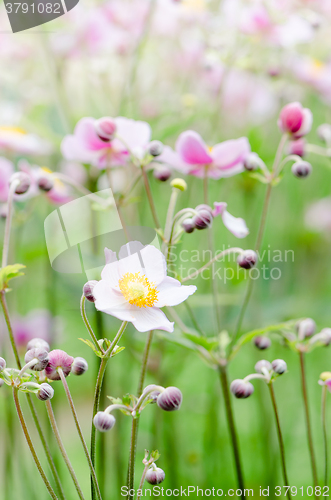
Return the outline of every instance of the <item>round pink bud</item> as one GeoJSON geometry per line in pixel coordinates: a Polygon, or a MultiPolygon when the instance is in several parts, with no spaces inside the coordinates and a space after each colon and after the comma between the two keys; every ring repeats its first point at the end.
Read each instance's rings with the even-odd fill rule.
{"type": "Polygon", "coordinates": [[[16,195],[17,194],[23,194],[27,192],[30,186],[31,182],[29,175],[23,172],[16,172],[11,176],[10,180],[10,184],[15,181],[18,180],[19,182],[15,190],[16,195]]]}
{"type": "Polygon", "coordinates": [[[2,372],[6,367],[6,362],[4,358],[0,357],[0,372],[2,372]]]}
{"type": "Polygon", "coordinates": [[[46,175],[41,175],[38,180],[38,185],[39,189],[43,191],[48,192],[54,187],[54,182],[53,178],[49,175],[45,174],[46,175]]]}
{"type": "Polygon", "coordinates": [[[162,142],[158,141],[159,140],[155,140],[151,142],[148,147],[148,152],[154,157],[160,156],[162,154],[164,146],[163,146],[162,142]]]}
{"type": "Polygon", "coordinates": [[[47,350],[41,347],[37,347],[39,348],[33,348],[27,351],[25,355],[25,363],[29,363],[35,359],[35,363],[30,366],[30,370],[31,369],[35,371],[40,371],[45,369],[48,363],[49,358],[49,354],[47,350]]]}
{"type": "Polygon", "coordinates": [[[165,478],[165,472],[160,468],[154,466],[154,467],[149,468],[146,474],[146,480],[149,484],[153,485],[157,485],[163,482],[165,478]]]}
{"type": "Polygon", "coordinates": [[[83,288],[83,294],[87,300],[91,302],[95,302],[95,299],[93,295],[93,292],[94,286],[99,282],[95,280],[91,280],[86,283],[85,284],[83,288]]]}
{"type": "Polygon", "coordinates": [[[86,360],[84,358],[80,357],[75,357],[73,363],[71,367],[71,373],[73,373],[75,375],[79,376],[85,373],[88,369],[88,364],[86,360]]]}
{"type": "Polygon", "coordinates": [[[254,338],[254,344],[259,350],[263,350],[268,349],[271,345],[271,341],[268,337],[264,336],[258,336],[254,338]]]}
{"type": "Polygon", "coordinates": [[[312,168],[311,164],[305,161],[296,161],[292,166],[291,170],[293,174],[294,175],[299,178],[303,178],[308,177],[311,173],[312,172],[312,168]]]}
{"type": "Polygon", "coordinates": [[[213,220],[213,216],[209,210],[203,208],[198,211],[198,214],[193,217],[193,223],[195,228],[199,230],[201,230],[207,228],[211,226],[213,220]]]}
{"type": "Polygon", "coordinates": [[[269,372],[272,368],[272,366],[270,362],[266,360],[259,360],[255,365],[255,370],[257,373],[264,374],[265,369],[269,372]]]}
{"type": "Polygon", "coordinates": [[[305,149],[306,143],[305,139],[301,138],[290,142],[288,148],[288,153],[292,155],[296,155],[302,157],[306,156],[305,155],[305,149]]]}
{"type": "Polygon", "coordinates": [[[231,383],[230,388],[230,390],[236,398],[240,399],[244,399],[250,396],[254,391],[254,387],[248,380],[247,382],[241,379],[236,379],[231,383]]]}
{"type": "Polygon", "coordinates": [[[116,123],[112,118],[107,117],[103,117],[98,120],[96,120],[95,125],[95,130],[98,136],[102,141],[106,142],[110,141],[113,137],[115,133],[117,128],[116,123]]]}
{"type": "Polygon", "coordinates": [[[287,370],[287,365],[285,361],[281,359],[277,359],[273,361],[272,361],[271,365],[274,372],[280,375],[286,372],[287,370]]]}
{"type": "Polygon", "coordinates": [[[174,387],[167,387],[163,392],[158,395],[157,400],[157,405],[162,409],[166,411],[172,411],[179,410],[182,402],[182,393],[178,388],[174,387]]]}
{"type": "Polygon", "coordinates": [[[36,348],[42,348],[49,352],[50,351],[50,347],[48,343],[48,342],[43,339],[39,338],[34,338],[30,340],[27,345],[27,350],[33,349],[36,348]]]}
{"type": "Polygon", "coordinates": [[[298,339],[303,340],[310,337],[315,333],[316,329],[316,324],[314,320],[310,318],[307,318],[298,322],[296,325],[296,329],[298,333],[298,339]]]}
{"type": "Polygon", "coordinates": [[[162,182],[168,181],[167,180],[171,177],[171,173],[172,173],[169,167],[165,165],[157,165],[153,170],[153,177],[162,182]]]}
{"type": "Polygon", "coordinates": [[[39,390],[37,393],[37,398],[42,401],[45,401],[51,399],[54,395],[54,390],[49,383],[42,383],[40,386],[39,390]]]}
{"type": "Polygon", "coordinates": [[[250,269],[254,267],[256,265],[257,261],[257,253],[252,250],[245,250],[243,253],[238,256],[237,261],[238,265],[243,268],[246,269],[250,269]]]}
{"type": "Polygon", "coordinates": [[[51,380],[61,380],[60,376],[57,369],[61,368],[63,372],[65,377],[67,377],[71,371],[71,367],[74,361],[74,358],[63,351],[58,349],[54,349],[49,354],[49,359],[48,364],[45,370],[46,376],[51,380]]]}
{"type": "Polygon", "coordinates": [[[195,229],[195,227],[194,222],[192,218],[187,218],[182,222],[182,226],[185,232],[189,234],[190,233],[192,233],[195,229]]]}
{"type": "Polygon", "coordinates": [[[94,417],[93,422],[95,427],[101,432],[105,432],[111,429],[115,424],[116,420],[114,416],[105,412],[101,411],[99,411],[94,417]]]}
{"type": "Polygon", "coordinates": [[[253,171],[258,169],[259,167],[259,156],[256,154],[258,153],[250,152],[246,157],[244,161],[244,168],[248,171],[253,171]]]}
{"type": "Polygon", "coordinates": [[[302,107],[302,105],[298,102],[294,102],[285,106],[281,111],[278,122],[278,126],[283,133],[287,133],[291,135],[295,138],[299,138],[309,133],[311,129],[312,123],[312,114],[310,110],[302,107]]]}

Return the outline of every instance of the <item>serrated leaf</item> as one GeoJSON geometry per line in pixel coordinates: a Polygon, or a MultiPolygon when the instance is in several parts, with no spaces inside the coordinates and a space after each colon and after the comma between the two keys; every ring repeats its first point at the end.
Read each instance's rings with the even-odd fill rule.
{"type": "Polygon", "coordinates": [[[125,394],[127,395],[123,396],[122,401],[124,405],[129,406],[130,406],[132,400],[132,396],[129,394],[125,394]]]}
{"type": "Polygon", "coordinates": [[[91,348],[92,350],[98,357],[103,358],[103,353],[99,350],[97,350],[93,342],[88,339],[84,339],[80,338],[78,339],[80,340],[91,348]]]}
{"type": "Polygon", "coordinates": [[[25,266],[21,264],[16,264],[12,265],[8,265],[5,267],[0,269],[0,288],[1,290],[5,290],[9,281],[14,278],[24,275],[24,273],[20,271],[26,267],[27,266],[25,266]]]}
{"type": "Polygon", "coordinates": [[[106,397],[111,401],[112,404],[123,404],[123,402],[121,398],[116,398],[109,396],[106,397]]]}
{"type": "Polygon", "coordinates": [[[114,349],[111,357],[113,357],[120,353],[121,352],[126,348],[124,347],[119,347],[116,349],[115,347],[114,349]]]}
{"type": "Polygon", "coordinates": [[[158,450],[155,450],[151,452],[150,457],[155,461],[157,461],[160,457],[161,456],[158,450]]]}

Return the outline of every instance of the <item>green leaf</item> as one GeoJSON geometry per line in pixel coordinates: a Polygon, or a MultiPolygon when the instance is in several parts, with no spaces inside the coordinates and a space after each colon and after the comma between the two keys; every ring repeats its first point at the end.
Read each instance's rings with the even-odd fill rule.
{"type": "Polygon", "coordinates": [[[103,353],[99,350],[97,350],[93,342],[87,339],[86,340],[81,338],[78,339],[80,340],[91,348],[92,350],[98,357],[103,358],[103,353]]]}
{"type": "Polygon", "coordinates": [[[7,286],[9,281],[14,278],[17,277],[24,275],[24,273],[20,271],[26,267],[27,266],[25,266],[21,264],[15,264],[13,265],[9,265],[5,267],[0,269],[0,288],[1,290],[5,290],[8,286],[7,286]]]}
{"type": "Polygon", "coordinates": [[[251,172],[250,177],[260,181],[261,182],[265,184],[268,184],[269,182],[269,180],[264,176],[258,173],[252,173],[251,172]]]}
{"type": "Polygon", "coordinates": [[[150,456],[154,461],[154,462],[158,460],[160,457],[161,456],[158,450],[155,450],[151,452],[150,456]]]}
{"type": "Polygon", "coordinates": [[[195,344],[200,346],[207,350],[208,351],[210,351],[218,347],[219,343],[218,339],[214,337],[210,337],[210,338],[200,336],[188,333],[183,333],[183,335],[195,344]]]}

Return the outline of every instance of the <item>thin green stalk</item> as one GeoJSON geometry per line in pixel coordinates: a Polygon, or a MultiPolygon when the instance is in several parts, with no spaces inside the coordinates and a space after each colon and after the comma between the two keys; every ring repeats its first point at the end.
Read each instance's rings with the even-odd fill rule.
{"type": "Polygon", "coordinates": [[[323,431],[324,451],[324,457],[325,461],[324,466],[324,483],[326,487],[328,484],[328,450],[327,435],[326,414],[326,405],[327,389],[327,385],[323,385],[322,396],[322,427],[323,431]]]}
{"type": "Polygon", "coordinates": [[[90,324],[87,317],[85,308],[86,296],[82,295],[80,303],[80,309],[82,318],[87,329],[94,343],[97,350],[101,350],[103,353],[103,348],[99,345],[98,340],[96,337],[90,324]]]}
{"type": "Polygon", "coordinates": [[[311,425],[309,409],[307,388],[305,370],[304,355],[303,351],[299,353],[300,360],[301,376],[302,390],[305,412],[307,435],[309,449],[311,464],[312,472],[314,487],[318,486],[317,471],[313,442],[311,425]]]}
{"type": "Polygon", "coordinates": [[[51,402],[50,400],[46,400],[46,407],[51,426],[56,440],[62,455],[69,472],[74,484],[79,497],[81,500],[85,500],[84,496],[79,484],[75,473],[62,441],[57,425],[56,421],[51,402]]]}
{"type": "Polygon", "coordinates": [[[138,489],[138,492],[136,500],[140,500],[140,499],[142,495],[142,490],[146,475],[148,470],[150,466],[150,463],[147,463],[144,468],[140,482],[138,489]]]}
{"type": "Polygon", "coordinates": [[[228,381],[227,373],[227,369],[226,365],[219,367],[219,372],[221,384],[225,405],[226,415],[230,434],[234,457],[236,469],[237,476],[238,486],[242,492],[241,498],[244,499],[244,480],[243,476],[240,456],[239,445],[235,423],[233,413],[228,381]]]}
{"type": "MultiPolygon", "coordinates": [[[[281,459],[282,466],[283,478],[285,483],[284,486],[290,486],[289,484],[286,467],[284,443],[281,430],[279,416],[276,402],[275,395],[272,382],[268,384],[270,392],[271,399],[276,421],[277,431],[279,443],[281,459]]],[[[288,499],[291,500],[290,490],[288,490],[287,495],[288,499]]]]}
{"type": "Polygon", "coordinates": [[[200,335],[205,337],[206,335],[203,331],[199,325],[197,320],[195,316],[193,311],[188,302],[188,300],[184,301],[184,303],[194,327],[200,334],[200,335]]]}
{"type": "Polygon", "coordinates": [[[135,458],[137,442],[137,438],[139,422],[139,412],[138,415],[132,419],[131,439],[130,446],[130,453],[128,473],[128,488],[129,492],[127,498],[129,500],[133,499],[135,495],[130,495],[130,492],[134,487],[135,458]]]}
{"type": "Polygon", "coordinates": [[[150,207],[152,215],[156,229],[159,229],[161,226],[157,215],[155,206],[152,194],[149,183],[148,177],[144,167],[142,166],[141,168],[145,189],[150,207]]]}
{"type": "Polygon", "coordinates": [[[166,256],[168,263],[169,251],[171,246],[172,234],[173,221],[174,217],[174,213],[179,192],[181,191],[173,186],[171,194],[168,208],[167,212],[165,228],[164,233],[164,240],[162,249],[166,256]]]}
{"type": "Polygon", "coordinates": [[[14,180],[10,185],[9,189],[8,198],[8,211],[6,219],[5,228],[3,247],[2,258],[2,268],[6,267],[8,263],[9,242],[10,242],[11,227],[13,210],[13,200],[16,189],[19,183],[19,180],[14,180]]]}
{"type": "Polygon", "coordinates": [[[149,331],[144,351],[142,363],[140,376],[138,386],[137,394],[138,398],[141,396],[143,389],[145,378],[147,368],[150,349],[153,337],[153,330],[152,330],[150,331],[149,331]]]}
{"type": "Polygon", "coordinates": [[[18,395],[18,390],[15,388],[13,388],[13,395],[17,412],[23,432],[25,436],[28,445],[34,461],[40,474],[43,481],[50,495],[53,500],[58,500],[58,499],[48,480],[42,467],[39,460],[30,437],[20,405],[18,395]]]}

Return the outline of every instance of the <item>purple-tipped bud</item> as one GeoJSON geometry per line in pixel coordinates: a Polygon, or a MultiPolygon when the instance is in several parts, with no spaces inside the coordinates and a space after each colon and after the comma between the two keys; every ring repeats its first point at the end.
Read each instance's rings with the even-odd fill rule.
{"type": "Polygon", "coordinates": [[[331,141],[331,125],[329,124],[321,124],[317,129],[317,134],[320,139],[327,144],[329,144],[331,141]]]}
{"type": "Polygon", "coordinates": [[[71,367],[71,373],[72,373],[79,376],[85,373],[88,369],[88,364],[87,362],[84,358],[80,357],[75,357],[73,363],[71,367]]]}
{"type": "Polygon", "coordinates": [[[36,360],[34,364],[30,366],[30,370],[31,369],[35,371],[40,371],[45,369],[48,363],[49,359],[49,354],[47,350],[41,347],[37,348],[34,348],[27,351],[25,355],[25,363],[29,363],[33,360],[35,359],[36,360]]]}
{"type": "Polygon", "coordinates": [[[236,398],[243,399],[244,399],[250,396],[254,391],[254,387],[248,380],[247,382],[241,379],[236,379],[231,383],[230,388],[230,390],[236,398]]]}
{"type": "Polygon", "coordinates": [[[185,232],[189,234],[190,233],[192,233],[195,229],[195,227],[194,222],[192,218],[187,218],[182,222],[182,226],[185,232]]]}
{"type": "Polygon", "coordinates": [[[257,373],[264,374],[265,370],[266,370],[269,372],[272,368],[272,366],[270,362],[266,360],[259,360],[255,365],[255,370],[257,373]]]}
{"type": "Polygon", "coordinates": [[[325,328],[321,330],[320,335],[321,333],[323,338],[320,340],[323,342],[325,346],[328,346],[331,342],[331,328],[325,328]]]}
{"type": "Polygon", "coordinates": [[[2,372],[6,367],[6,362],[4,358],[0,357],[0,372],[2,372]]]}
{"type": "Polygon", "coordinates": [[[258,153],[250,152],[246,157],[244,161],[244,168],[248,171],[253,171],[258,169],[259,167],[259,156],[256,154],[258,153]]]}
{"type": "Polygon", "coordinates": [[[167,387],[163,392],[158,395],[157,400],[157,405],[162,409],[166,411],[174,411],[179,409],[181,405],[182,401],[182,393],[178,388],[174,387],[167,387]]]}
{"type": "Polygon", "coordinates": [[[62,350],[57,349],[53,350],[49,353],[49,359],[48,364],[45,370],[46,376],[51,380],[61,380],[60,376],[57,369],[61,368],[65,377],[67,377],[71,371],[71,367],[75,359],[62,350]]]}
{"type": "Polygon", "coordinates": [[[307,318],[301,321],[300,321],[296,324],[296,328],[298,333],[298,336],[299,340],[303,340],[310,337],[315,333],[316,329],[316,324],[314,320],[310,318],[307,318]]]}
{"type": "Polygon", "coordinates": [[[159,140],[155,140],[151,142],[148,147],[148,152],[154,157],[156,157],[162,154],[164,146],[163,146],[162,142],[158,141],[159,140]]]}
{"type": "Polygon", "coordinates": [[[263,350],[268,349],[271,345],[271,341],[268,337],[264,336],[258,336],[254,338],[254,344],[259,350],[263,350]]]}
{"type": "Polygon", "coordinates": [[[31,182],[29,175],[23,172],[17,172],[11,176],[10,180],[10,184],[14,181],[18,180],[19,182],[15,190],[16,195],[17,194],[23,194],[27,192],[30,186],[31,182]]]}
{"type": "Polygon", "coordinates": [[[197,216],[196,214],[193,218],[193,223],[196,229],[201,230],[207,228],[211,226],[213,220],[213,216],[209,210],[203,208],[203,209],[199,210],[197,216]]]}
{"type": "Polygon", "coordinates": [[[292,155],[296,155],[301,157],[305,156],[305,150],[306,142],[304,138],[301,138],[290,142],[288,148],[288,153],[292,155]]]}
{"type": "Polygon", "coordinates": [[[91,280],[86,283],[85,284],[83,288],[83,294],[87,300],[91,302],[95,302],[95,299],[93,295],[93,290],[94,286],[99,282],[95,280],[91,280]]]}
{"type": "Polygon", "coordinates": [[[95,427],[101,432],[106,432],[112,428],[115,424],[116,420],[114,416],[105,412],[101,411],[99,411],[94,417],[93,422],[95,427]]]}
{"type": "Polygon", "coordinates": [[[54,395],[54,390],[52,386],[51,388],[51,385],[47,383],[42,383],[37,394],[37,398],[42,401],[45,401],[51,399],[54,395]]]}
{"type": "Polygon", "coordinates": [[[50,347],[48,343],[48,342],[43,339],[39,338],[34,338],[30,340],[27,345],[27,351],[31,349],[40,348],[42,348],[49,352],[50,351],[50,347]]]}
{"type": "Polygon", "coordinates": [[[45,174],[46,175],[41,175],[38,180],[38,185],[39,189],[43,191],[48,192],[54,187],[54,182],[53,178],[49,175],[45,174]]]}
{"type": "Polygon", "coordinates": [[[164,182],[168,180],[171,176],[171,172],[172,173],[169,167],[165,165],[157,165],[153,170],[153,176],[158,180],[164,182]]]}
{"type": "Polygon", "coordinates": [[[256,265],[257,261],[257,253],[252,250],[247,250],[238,256],[237,261],[238,265],[243,268],[247,270],[252,268],[256,265]]]}
{"type": "Polygon", "coordinates": [[[303,178],[308,177],[311,173],[312,172],[312,168],[311,164],[305,161],[296,161],[292,166],[291,170],[293,174],[294,175],[299,178],[303,178]]]}
{"type": "Polygon", "coordinates": [[[153,485],[157,485],[163,482],[165,478],[165,472],[160,468],[154,466],[154,467],[149,468],[146,474],[146,480],[149,484],[153,485]]]}
{"type": "Polygon", "coordinates": [[[285,361],[281,359],[277,359],[273,361],[272,361],[271,365],[274,372],[280,375],[286,372],[287,370],[287,365],[285,361]]]}
{"type": "Polygon", "coordinates": [[[110,141],[113,137],[115,133],[117,128],[116,123],[113,118],[107,117],[103,117],[96,121],[94,127],[95,125],[95,130],[98,136],[102,141],[106,142],[110,141]]]}
{"type": "Polygon", "coordinates": [[[212,216],[213,209],[212,211],[212,209],[209,205],[205,204],[201,204],[199,205],[194,209],[198,212],[202,211],[200,210],[205,210],[209,211],[212,216]]]}

